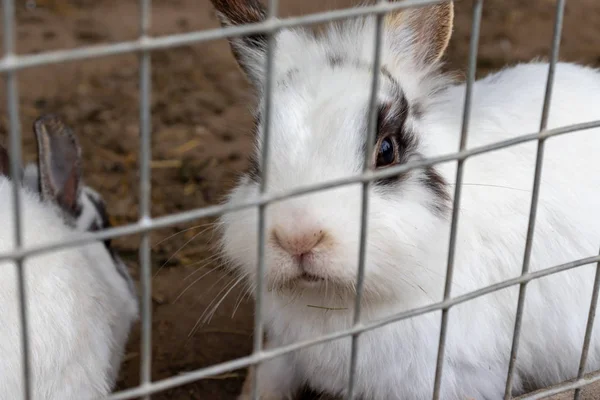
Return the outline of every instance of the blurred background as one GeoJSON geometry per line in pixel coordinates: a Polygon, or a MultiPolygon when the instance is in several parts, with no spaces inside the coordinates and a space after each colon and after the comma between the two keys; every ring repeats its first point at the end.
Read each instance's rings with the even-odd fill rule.
{"type": "MultiPolygon", "coordinates": [[[[160,216],[218,203],[231,187],[239,173],[246,168],[251,141],[253,96],[248,85],[235,63],[225,39],[152,53],[152,216],[160,216]]],[[[139,82],[137,55],[131,54],[27,69],[18,73],[20,113],[25,160],[33,160],[36,154],[31,124],[41,113],[60,113],[79,135],[84,153],[85,180],[106,198],[113,223],[117,225],[136,222],[138,210],[139,82]]],[[[153,381],[249,354],[252,348],[253,301],[245,297],[242,288],[235,288],[218,304],[232,279],[221,267],[221,262],[212,250],[216,240],[211,218],[154,232],[152,236],[153,292],[153,381]]],[[[22,0],[17,2],[17,53],[24,54],[133,40],[139,34],[138,0],[22,0]]],[[[548,57],[553,29],[555,0],[487,0],[484,6],[478,62],[478,77],[516,62],[548,57]]],[[[561,60],[600,66],[600,4],[595,0],[567,1],[560,55],[561,60]]],[[[209,0],[153,0],[151,35],[156,36],[219,27],[209,0]]],[[[245,371],[236,371],[157,394],[152,399],[234,399],[244,379],[245,371]]],[[[455,29],[447,54],[447,68],[465,76],[468,53],[472,0],[457,0],[455,29]]],[[[288,16],[348,7],[359,3],[351,0],[280,0],[280,16],[288,16]]],[[[132,387],[139,383],[139,329],[137,325],[132,333],[117,389],[132,387]]],[[[139,236],[117,239],[115,243],[128,265],[135,280],[139,278],[138,257],[139,236]]],[[[0,84],[0,143],[6,143],[8,123],[3,79],[0,84]]]]}

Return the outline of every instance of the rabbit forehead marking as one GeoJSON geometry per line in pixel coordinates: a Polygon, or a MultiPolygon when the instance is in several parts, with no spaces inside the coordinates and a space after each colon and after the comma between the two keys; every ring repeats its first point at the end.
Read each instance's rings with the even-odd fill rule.
{"type": "MultiPolygon", "coordinates": [[[[410,113],[410,107],[408,101],[401,88],[399,83],[392,75],[386,67],[382,66],[380,70],[382,82],[379,87],[381,102],[385,104],[385,115],[380,107],[379,114],[385,116],[385,134],[393,133],[398,136],[398,142],[406,144],[402,148],[407,150],[406,154],[416,146],[416,138],[403,129],[405,121],[410,113]]],[[[364,116],[356,121],[358,129],[357,156],[362,158],[365,152],[368,112],[367,100],[369,93],[363,95],[365,103],[361,105],[362,109],[358,113],[364,116]]],[[[260,179],[261,166],[259,161],[260,151],[260,142],[256,152],[250,155],[246,176],[255,183],[259,183],[260,179]]],[[[283,73],[283,78],[278,80],[278,86],[287,86],[286,92],[292,95],[291,99],[297,99],[296,94],[291,84],[293,80],[297,78],[301,71],[299,68],[294,67],[283,73]]],[[[258,138],[261,134],[260,126],[264,123],[261,106],[255,112],[253,132],[258,138]]],[[[363,71],[371,71],[371,66],[367,63],[357,60],[348,63],[349,69],[359,69],[363,71]]],[[[278,104],[272,109],[271,118],[281,121],[282,104],[278,104]]],[[[315,140],[322,144],[322,140],[313,135],[317,130],[310,129],[309,140],[315,140]]],[[[324,123],[328,118],[322,107],[318,106],[318,114],[320,118],[325,118],[324,123]]],[[[299,104],[305,104],[307,110],[314,111],[315,105],[306,105],[302,99],[299,104]]],[[[370,83],[368,77],[364,74],[365,83],[370,83]]],[[[335,108],[340,103],[332,102],[335,108]]],[[[283,107],[285,113],[290,107],[283,107]]],[[[276,130],[270,135],[278,135],[276,130]]],[[[317,126],[323,127],[323,123],[318,123],[317,126]]],[[[290,121],[287,117],[282,121],[290,121]]],[[[321,99],[326,102],[332,100],[321,99]]],[[[337,129],[334,122],[333,128],[337,129]]],[[[291,115],[299,115],[297,112],[291,115]]],[[[278,140],[274,137],[273,142],[278,140]]],[[[377,132],[382,132],[380,128],[377,132]]]]}
{"type": "MultiPolygon", "coordinates": [[[[377,110],[377,124],[372,159],[377,159],[378,145],[382,139],[389,138],[393,140],[397,146],[398,156],[396,164],[401,164],[405,163],[416,153],[418,142],[416,135],[407,129],[406,124],[408,116],[409,110],[408,104],[404,96],[402,96],[392,101],[388,101],[380,103],[377,110]]],[[[391,185],[406,180],[411,172],[407,172],[375,181],[377,185],[391,185]]],[[[362,148],[363,154],[366,149],[367,142],[365,141],[362,148]]]]}
{"type": "MultiPolygon", "coordinates": [[[[376,146],[382,138],[391,137],[395,140],[399,151],[397,164],[403,164],[415,159],[421,159],[422,155],[419,150],[419,136],[409,127],[408,118],[412,110],[404,96],[395,101],[380,103],[378,110],[377,132],[375,138],[376,146]]],[[[450,196],[448,192],[446,180],[438,172],[434,165],[421,169],[415,169],[393,176],[375,181],[376,185],[385,187],[394,185],[412,178],[423,185],[425,189],[433,195],[434,199],[431,203],[433,210],[439,215],[445,215],[450,207],[450,196]]],[[[374,148],[375,155],[378,149],[374,148]]]]}
{"type": "Polygon", "coordinates": [[[451,198],[448,190],[447,183],[443,176],[438,172],[434,166],[427,166],[424,170],[419,180],[425,187],[428,191],[434,195],[435,199],[431,204],[431,206],[436,214],[443,216],[447,216],[451,209],[451,198]]]}

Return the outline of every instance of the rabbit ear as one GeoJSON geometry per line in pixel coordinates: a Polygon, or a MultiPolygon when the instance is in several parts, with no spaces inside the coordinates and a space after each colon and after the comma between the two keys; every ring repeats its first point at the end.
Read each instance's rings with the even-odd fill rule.
{"type": "Polygon", "coordinates": [[[37,119],[34,124],[34,130],[37,138],[39,173],[41,196],[43,200],[54,202],[70,215],[77,216],[79,209],[79,196],[81,176],[81,151],[77,140],[72,130],[56,115],[46,115],[37,119]]]}
{"type": "Polygon", "coordinates": [[[0,176],[9,176],[10,174],[10,161],[8,153],[6,149],[1,145],[0,146],[0,176]]]}
{"type": "MultiPolygon", "coordinates": [[[[239,65],[251,82],[256,86],[260,85],[264,68],[263,66],[268,44],[267,34],[261,33],[251,35],[239,37],[232,37],[228,38],[233,53],[239,65]]],[[[223,27],[234,26],[261,22],[265,20],[267,15],[267,9],[257,0],[210,0],[217,11],[217,15],[223,27]]]]}
{"type": "MultiPolygon", "coordinates": [[[[418,62],[427,65],[437,62],[444,54],[452,34],[454,14],[453,1],[415,8],[404,9],[387,15],[385,19],[385,27],[394,44],[394,38],[398,37],[397,43],[402,43],[408,35],[409,41],[409,48],[418,62]]],[[[399,51],[406,51],[405,47],[397,49],[399,51]]]]}

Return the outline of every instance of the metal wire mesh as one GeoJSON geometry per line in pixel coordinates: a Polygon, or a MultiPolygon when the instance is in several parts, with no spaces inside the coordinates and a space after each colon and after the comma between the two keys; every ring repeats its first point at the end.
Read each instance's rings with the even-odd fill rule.
{"type": "MultiPolygon", "coordinates": [[[[529,266],[533,241],[537,211],[543,161],[545,138],[541,138],[538,142],[532,195],[524,258],[522,270],[522,274],[526,274],[529,270],[529,266]]],[[[546,88],[540,124],[540,131],[546,130],[548,121],[554,80],[554,75],[560,44],[560,40],[565,1],[563,0],[558,0],[554,30],[551,59],[549,66],[546,88]]],[[[505,391],[505,400],[511,397],[512,384],[514,376],[518,349],[523,311],[527,285],[527,282],[523,282],[520,287],[513,338],[508,374],[505,391]]]]}
{"type": "MultiPolygon", "coordinates": [[[[151,56],[148,50],[143,50],[140,54],[140,67],[139,71],[140,95],[140,189],[139,223],[144,225],[151,220],[150,210],[151,206],[151,116],[151,56]]],[[[152,304],[151,253],[150,236],[148,232],[144,232],[141,238],[139,258],[141,272],[140,276],[142,292],[141,303],[142,317],[140,379],[141,388],[147,386],[151,381],[152,339],[152,304]]],[[[151,5],[151,0],[140,0],[140,14],[139,39],[141,43],[146,39],[150,27],[151,5]]],[[[149,400],[151,395],[147,394],[143,400],[149,400]]]]}
{"type": "MultiPolygon", "coordinates": [[[[303,348],[349,336],[353,338],[349,388],[349,397],[353,396],[353,380],[360,334],[394,322],[435,311],[443,311],[433,397],[439,399],[449,309],[454,306],[511,286],[520,285],[519,297],[505,398],[510,398],[527,282],[588,264],[598,263],[577,380],[525,397],[532,400],[574,389],[578,399],[581,387],[599,380],[600,376],[584,377],[600,284],[600,255],[577,260],[530,273],[529,265],[545,140],[554,136],[600,127],[600,120],[551,129],[547,128],[554,73],[558,55],[565,0],[557,0],[555,27],[540,131],[467,150],[466,145],[471,102],[471,91],[475,77],[478,42],[483,0],[474,0],[470,50],[460,147],[457,153],[412,162],[378,171],[372,170],[365,164],[362,174],[298,188],[282,193],[265,194],[269,137],[272,77],[275,66],[271,49],[274,33],[282,29],[375,14],[377,20],[373,71],[377,71],[380,62],[381,22],[384,15],[394,10],[437,3],[444,0],[410,0],[391,3],[383,0],[372,6],[331,11],[277,20],[278,0],[269,0],[268,18],[260,23],[151,38],[147,35],[150,27],[151,0],[140,0],[140,34],[138,40],[114,44],[17,56],[15,52],[14,26],[15,16],[14,0],[3,0],[4,55],[0,60],[0,71],[6,79],[11,163],[11,176],[14,182],[15,249],[0,255],[0,261],[13,260],[17,266],[22,333],[24,398],[31,399],[27,325],[26,295],[23,277],[23,260],[28,256],[105,239],[142,233],[140,255],[142,298],[142,322],[140,386],[109,395],[108,399],[150,398],[152,394],[199,380],[217,374],[253,365],[303,348]],[[251,207],[259,207],[259,261],[257,267],[258,276],[262,278],[264,271],[264,212],[268,204],[291,197],[355,183],[363,183],[360,254],[353,328],[273,349],[263,349],[262,279],[257,280],[254,351],[251,355],[155,382],[151,378],[151,291],[151,266],[149,233],[154,230],[206,217],[251,207]],[[21,211],[18,187],[20,180],[21,142],[16,71],[30,67],[134,52],[140,54],[140,215],[137,223],[82,235],[71,241],[21,247],[21,211]],[[258,198],[235,204],[212,206],[156,218],[150,216],[151,187],[150,178],[151,143],[150,101],[151,87],[151,51],[228,37],[248,35],[255,33],[267,33],[269,38],[266,66],[263,142],[261,192],[258,198]],[[360,323],[360,304],[364,275],[368,190],[371,181],[400,174],[409,170],[454,160],[458,161],[446,280],[443,301],[390,316],[376,322],[360,323]],[[521,276],[455,297],[450,297],[464,160],[470,157],[535,140],[539,142],[525,256],[521,276]]],[[[374,73],[371,88],[369,138],[373,137],[375,129],[375,97],[378,85],[378,74],[374,73]]],[[[373,140],[367,140],[367,155],[371,150],[373,140]]],[[[255,376],[253,396],[257,396],[255,376]]]]}

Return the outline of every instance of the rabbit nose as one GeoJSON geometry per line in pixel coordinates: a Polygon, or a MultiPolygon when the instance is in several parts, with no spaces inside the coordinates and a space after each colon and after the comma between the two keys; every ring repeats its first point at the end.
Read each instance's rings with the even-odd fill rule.
{"type": "Polygon", "coordinates": [[[284,232],[280,229],[273,229],[272,234],[274,243],[292,256],[300,256],[309,253],[318,245],[322,242],[325,236],[325,232],[322,230],[312,230],[299,233],[290,233],[284,232]]]}

